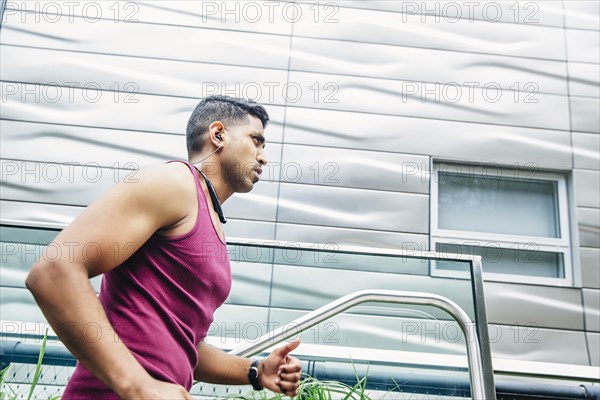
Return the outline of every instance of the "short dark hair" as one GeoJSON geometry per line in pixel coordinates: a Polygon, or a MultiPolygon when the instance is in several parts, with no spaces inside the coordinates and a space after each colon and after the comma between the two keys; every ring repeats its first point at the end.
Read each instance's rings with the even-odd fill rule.
{"type": "Polygon", "coordinates": [[[205,98],[197,105],[191,115],[187,125],[186,136],[186,140],[188,156],[201,151],[203,146],[203,135],[208,132],[210,124],[215,121],[220,121],[224,124],[234,125],[248,122],[248,116],[251,115],[260,119],[265,129],[269,119],[268,114],[264,107],[252,100],[220,95],[213,95],[205,98]]]}

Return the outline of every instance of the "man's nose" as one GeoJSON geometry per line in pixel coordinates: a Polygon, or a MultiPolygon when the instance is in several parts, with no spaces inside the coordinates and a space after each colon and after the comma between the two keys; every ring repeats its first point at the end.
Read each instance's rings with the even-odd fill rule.
{"type": "Polygon", "coordinates": [[[262,151],[258,154],[257,159],[257,161],[263,166],[267,164],[267,159],[266,155],[264,151],[262,151]]]}

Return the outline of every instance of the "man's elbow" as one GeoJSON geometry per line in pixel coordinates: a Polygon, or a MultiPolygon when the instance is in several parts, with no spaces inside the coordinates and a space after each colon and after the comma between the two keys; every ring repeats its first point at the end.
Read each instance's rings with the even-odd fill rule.
{"type": "Polygon", "coordinates": [[[48,282],[49,278],[48,276],[50,271],[51,265],[44,261],[40,261],[33,265],[25,280],[25,285],[27,289],[34,293],[47,282],[48,282]]]}
{"type": "Polygon", "coordinates": [[[79,274],[83,280],[87,280],[87,277],[78,272],[82,269],[73,264],[65,265],[64,263],[56,262],[54,263],[43,260],[34,264],[25,280],[25,285],[34,295],[44,290],[59,286],[63,282],[70,282],[80,279],[79,274]]]}

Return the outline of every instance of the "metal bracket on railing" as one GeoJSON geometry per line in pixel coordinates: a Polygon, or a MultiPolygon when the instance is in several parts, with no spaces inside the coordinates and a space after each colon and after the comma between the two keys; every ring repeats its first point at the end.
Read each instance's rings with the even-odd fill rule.
{"type": "Polygon", "coordinates": [[[441,309],[446,312],[457,321],[466,339],[467,354],[470,376],[471,394],[473,399],[486,399],[486,393],[494,393],[495,388],[486,388],[483,370],[481,352],[477,335],[471,320],[464,310],[452,301],[444,297],[430,293],[384,290],[362,290],[344,296],[309,313],[270,333],[265,334],[254,342],[230,351],[230,354],[249,357],[265,350],[274,345],[292,337],[314,326],[359,304],[369,302],[407,304],[431,306],[441,309]]]}

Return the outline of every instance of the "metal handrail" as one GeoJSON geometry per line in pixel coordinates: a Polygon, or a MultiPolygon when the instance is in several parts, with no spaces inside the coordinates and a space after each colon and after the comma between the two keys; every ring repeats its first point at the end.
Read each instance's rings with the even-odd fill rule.
{"type": "Polygon", "coordinates": [[[480,348],[476,332],[472,329],[473,323],[465,311],[452,301],[442,296],[428,293],[417,292],[382,290],[363,290],[346,295],[315,310],[273,331],[262,336],[254,342],[242,346],[229,352],[229,354],[248,357],[257,354],[318,324],[357,305],[368,302],[411,304],[430,306],[436,307],[446,312],[457,321],[466,339],[468,364],[471,377],[470,382],[472,399],[485,399],[486,389],[480,348]]]}
{"type": "Polygon", "coordinates": [[[380,248],[375,249],[357,246],[336,245],[335,249],[315,248],[313,244],[297,242],[235,238],[229,237],[227,245],[239,245],[251,247],[264,247],[282,250],[289,249],[300,251],[329,252],[343,254],[388,256],[411,259],[469,262],[471,279],[476,332],[482,357],[483,374],[487,390],[483,398],[487,400],[496,400],[494,377],[489,336],[483,284],[482,267],[482,261],[481,256],[474,255],[442,253],[432,251],[380,248]]]}

